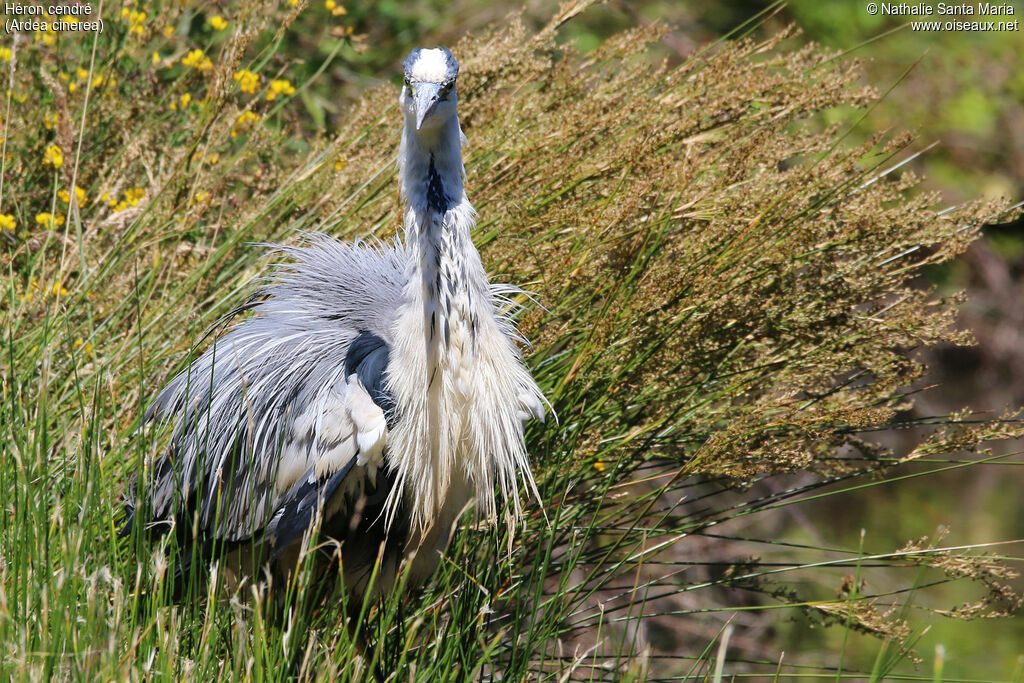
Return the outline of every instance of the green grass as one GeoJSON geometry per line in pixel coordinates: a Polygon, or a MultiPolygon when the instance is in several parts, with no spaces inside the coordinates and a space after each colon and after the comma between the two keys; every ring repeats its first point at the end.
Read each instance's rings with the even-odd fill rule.
{"type": "MultiPolygon", "coordinates": [[[[884,488],[974,468],[1019,466],[1019,456],[978,452],[986,443],[1020,436],[1018,419],[962,414],[909,421],[904,412],[924,371],[912,351],[942,341],[967,342],[951,325],[956,301],[906,284],[927,267],[951,261],[976,237],[981,224],[1009,213],[1004,202],[977,203],[940,213],[910,174],[884,173],[912,152],[911,136],[881,137],[854,147],[843,138],[877,95],[856,83],[857,67],[820,49],[785,50],[779,38],[721,41],[674,68],[644,58],[663,32],[657,25],[613,37],[583,56],[556,41],[558,19],[537,35],[513,23],[458,43],[461,115],[467,136],[468,191],[481,216],[476,240],[491,271],[536,293],[543,306],[530,305],[520,324],[535,344],[528,360],[560,419],[531,427],[528,440],[540,491],[521,529],[463,530],[431,585],[414,595],[401,591],[364,612],[378,665],[397,680],[657,680],[759,677],[934,679],[912,650],[925,628],[944,619],[1007,616],[1021,604],[1010,583],[1023,544],[1012,539],[980,538],[949,546],[934,538],[880,549],[870,533],[855,543],[777,533],[782,517],[884,488]],[[921,430],[913,447],[890,452],[871,437],[893,425],[921,430]],[[937,602],[951,582],[963,589],[965,606],[937,602]]],[[[400,221],[394,162],[399,119],[392,85],[368,90],[334,131],[315,107],[330,60],[300,67],[288,33],[318,25],[319,15],[249,3],[224,10],[229,28],[215,31],[202,13],[187,7],[151,7],[138,29],[111,9],[104,35],[31,40],[10,60],[0,211],[15,224],[4,231],[3,453],[0,470],[5,519],[0,535],[0,673],[18,679],[283,679],[296,661],[302,677],[365,679],[343,621],[342,594],[282,622],[263,596],[210,586],[192,600],[169,604],[165,548],[117,538],[125,483],[160,451],[163,434],[139,422],[146,405],[215,320],[245,298],[264,256],[251,242],[295,239],[297,231],[321,230],[343,237],[392,235],[400,221]],[[261,74],[261,90],[245,93],[233,76],[242,68],[261,74]],[[294,92],[267,100],[268,83],[294,74],[294,92]],[[211,58],[209,69],[181,64],[196,47],[211,58]],[[42,160],[51,144],[63,151],[59,168],[42,160]],[[44,212],[64,219],[52,228],[35,217],[44,212]]],[[[300,582],[291,588],[296,603],[308,598],[300,582]]]]}

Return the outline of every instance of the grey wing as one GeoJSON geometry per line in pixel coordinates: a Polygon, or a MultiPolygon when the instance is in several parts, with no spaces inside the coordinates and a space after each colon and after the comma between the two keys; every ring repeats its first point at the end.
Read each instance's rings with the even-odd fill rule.
{"type": "Polygon", "coordinates": [[[356,465],[372,470],[380,462],[387,435],[387,397],[380,392],[387,359],[391,322],[401,298],[408,254],[401,248],[341,243],[324,235],[313,235],[301,247],[276,247],[294,260],[276,266],[249,306],[257,315],[234,326],[160,392],[148,415],[174,424],[169,448],[156,464],[150,492],[154,520],[180,519],[183,514],[197,513],[204,536],[227,541],[247,540],[262,532],[282,539],[303,533],[317,507],[344,485],[356,465]],[[367,334],[377,341],[367,348],[367,334]]]}

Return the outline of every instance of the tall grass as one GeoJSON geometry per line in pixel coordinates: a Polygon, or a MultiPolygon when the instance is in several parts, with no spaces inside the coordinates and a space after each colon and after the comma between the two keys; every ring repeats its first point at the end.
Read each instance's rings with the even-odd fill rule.
{"type": "Polygon", "coordinates": [[[201,9],[136,5],[108,9],[104,35],[46,35],[15,44],[10,58],[0,210],[5,220],[3,451],[0,468],[5,523],[0,534],[0,673],[16,678],[149,679],[365,678],[374,666],[400,680],[643,680],[735,675],[885,677],[914,658],[920,618],[1002,616],[1022,601],[1008,586],[1020,543],[945,547],[936,538],[882,550],[773,537],[773,518],[793,508],[928,474],[1000,463],[983,444],[1021,436],[1016,417],[953,415],[908,422],[909,388],[925,371],[912,351],[942,341],[969,342],[951,327],[956,302],[907,282],[962,252],[984,224],[1007,214],[1006,204],[983,203],[940,209],[899,166],[914,143],[910,135],[882,136],[857,148],[823,115],[866,110],[878,94],[856,84],[857,64],[818,48],[790,48],[784,35],[760,41],[733,35],[674,67],[644,59],[662,27],[640,28],[612,38],[585,56],[556,41],[559,26],[583,8],[572,4],[535,36],[515,21],[459,42],[460,106],[466,134],[468,189],[481,217],[475,238],[491,271],[538,294],[520,323],[535,345],[528,359],[559,417],[527,434],[541,494],[522,529],[462,530],[431,586],[412,596],[401,590],[364,613],[373,655],[358,659],[336,600],[285,621],[272,618],[258,587],[225,598],[213,566],[208,599],[169,605],[164,549],[117,539],[125,482],[160,450],[162,437],[139,423],[144,407],[214,321],[243,300],[264,256],[251,242],[292,240],[298,231],[321,230],[342,237],[392,236],[401,222],[394,163],[399,129],[394,86],[368,91],[334,132],[321,129],[314,97],[323,67],[307,81],[283,84],[295,59],[284,38],[303,8],[240,2],[220,30],[201,9]],[[754,644],[780,613],[881,639],[873,671],[838,651],[768,652],[754,644]],[[871,440],[877,430],[894,426],[930,428],[910,452],[892,453],[871,440]],[[952,581],[978,584],[976,601],[957,607],[929,603],[928,591],[952,581]],[[244,69],[261,76],[254,88],[237,76],[244,69]]]}

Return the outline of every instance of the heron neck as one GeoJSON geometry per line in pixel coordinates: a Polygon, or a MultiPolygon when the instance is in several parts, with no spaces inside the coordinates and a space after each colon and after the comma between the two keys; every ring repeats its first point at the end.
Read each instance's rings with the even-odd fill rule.
{"type": "Polygon", "coordinates": [[[461,131],[457,117],[453,116],[435,128],[416,131],[412,120],[407,120],[403,133],[400,151],[400,174],[402,194],[411,209],[417,213],[429,212],[442,214],[465,200],[463,184],[464,171],[461,152],[461,131]]]}
{"type": "MultiPolygon", "coordinates": [[[[451,490],[460,492],[450,502],[457,514],[468,499],[467,471],[459,459],[471,380],[476,374],[478,333],[489,323],[489,285],[479,254],[471,240],[475,214],[464,193],[460,130],[454,117],[433,136],[426,136],[406,125],[401,147],[400,172],[402,189],[407,205],[405,215],[405,239],[408,257],[403,299],[395,319],[387,382],[394,397],[397,430],[388,453],[410,504],[415,528],[425,529],[430,523],[449,524],[439,520],[451,490]]],[[[474,478],[485,481],[482,473],[474,478]]]]}
{"type": "MultiPolygon", "coordinates": [[[[487,280],[470,234],[475,225],[475,212],[466,197],[463,184],[464,169],[461,154],[461,132],[457,117],[453,116],[448,121],[428,131],[416,131],[411,122],[407,121],[402,141],[400,177],[407,208],[405,219],[406,242],[412,253],[406,302],[415,307],[422,306],[429,338],[434,336],[430,327],[441,325],[440,314],[454,324],[459,317],[452,309],[452,301],[472,302],[473,297],[487,290],[487,280]]],[[[469,311],[464,311],[467,315],[460,321],[468,323],[469,311]]]]}

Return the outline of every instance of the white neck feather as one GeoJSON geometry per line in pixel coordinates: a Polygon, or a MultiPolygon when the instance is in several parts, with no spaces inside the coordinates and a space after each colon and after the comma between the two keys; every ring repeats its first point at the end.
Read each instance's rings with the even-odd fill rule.
{"type": "Polygon", "coordinates": [[[403,499],[408,504],[414,538],[428,534],[432,526],[444,538],[468,501],[475,499],[478,516],[494,520],[500,507],[493,490],[497,481],[504,500],[513,499],[514,516],[519,514],[518,477],[532,483],[522,439],[522,411],[535,412],[543,399],[500,320],[480,257],[471,239],[476,214],[464,195],[461,132],[455,115],[430,131],[416,131],[407,119],[400,150],[400,180],[406,204],[405,237],[410,256],[403,300],[395,325],[387,380],[395,401],[396,421],[389,438],[388,458],[398,480],[389,503],[389,515],[403,499]]]}

